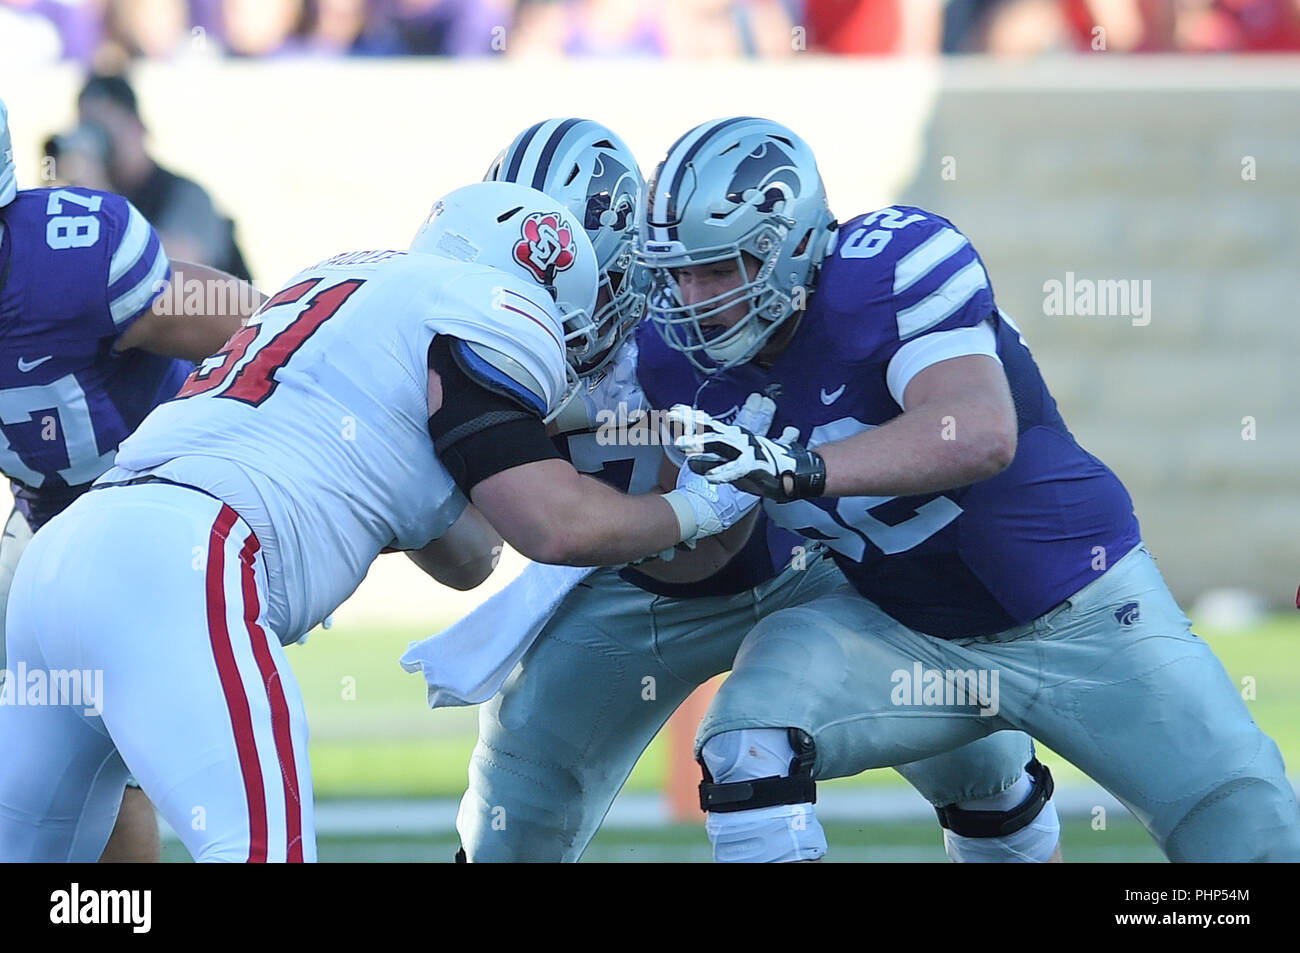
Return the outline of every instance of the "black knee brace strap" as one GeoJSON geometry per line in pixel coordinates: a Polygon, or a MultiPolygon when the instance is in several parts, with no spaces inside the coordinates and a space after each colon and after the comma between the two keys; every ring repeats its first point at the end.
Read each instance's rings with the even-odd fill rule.
{"type": "Polygon", "coordinates": [[[815,756],[815,748],[811,736],[799,729],[789,728],[789,740],[795,754],[786,777],[776,776],[737,782],[715,783],[702,758],[699,759],[704,777],[700,785],[700,803],[702,811],[721,813],[736,812],[783,804],[816,803],[816,791],[812,773],[815,756]]]}
{"type": "Polygon", "coordinates": [[[1033,782],[1031,793],[1021,805],[1007,812],[963,810],[954,804],[936,808],[939,822],[943,828],[948,829],[961,836],[982,838],[1005,836],[1023,829],[1035,819],[1052,796],[1054,789],[1054,783],[1049,770],[1035,758],[1024,767],[1033,782]]]}

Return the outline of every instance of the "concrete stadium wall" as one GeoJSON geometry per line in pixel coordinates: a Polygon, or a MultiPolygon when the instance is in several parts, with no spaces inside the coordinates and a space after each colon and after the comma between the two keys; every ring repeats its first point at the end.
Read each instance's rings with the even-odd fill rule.
{"type": "Polygon", "coordinates": [[[1249,61],[1182,59],[1127,61],[1098,58],[1005,71],[986,62],[956,63],[945,71],[927,132],[925,152],[902,198],[951,218],[981,251],[1001,306],[1017,319],[1071,428],[1081,443],[1119,472],[1131,491],[1147,542],[1180,599],[1224,585],[1252,590],[1274,605],[1290,604],[1300,577],[1300,122],[1300,59],[1249,61]],[[1149,285],[1150,309],[1147,315],[1071,316],[1049,313],[1047,282],[1066,282],[1071,271],[1078,280],[1136,279],[1149,285]]]}
{"type": "MultiPolygon", "coordinates": [[[[134,77],[159,161],[202,182],[233,218],[260,286],[273,289],[303,265],[347,248],[404,247],[435,196],[477,178],[517,131],[547,115],[584,115],[607,122],[627,140],[649,173],[680,132],[713,116],[760,113],[787,122],[817,149],[833,206],[843,219],[902,198],[952,218],[982,251],[1001,304],[1018,318],[1076,435],[1129,482],[1150,543],[1180,597],[1226,584],[1247,586],[1281,603],[1300,574],[1300,498],[1293,479],[1300,450],[1294,321],[1300,169],[1300,66],[1284,62],[1122,60],[1099,57],[1038,65],[841,61],[809,57],[786,63],[683,63],[554,60],[222,63],[147,66],[134,77]],[[1152,281],[1152,322],[1136,328],[1125,318],[1047,317],[1042,284],[1069,271],[1088,279],[1133,278],[1152,281]],[[1243,416],[1256,419],[1256,440],[1241,440],[1243,416]],[[1242,157],[1256,157],[1255,178],[1242,179],[1242,157]]],[[[464,595],[434,585],[398,556],[381,561],[339,615],[339,620],[413,622],[463,612],[518,571],[523,561],[507,557],[494,584],[464,595]]],[[[22,186],[41,185],[39,143],[72,122],[79,76],[67,68],[17,75],[0,63],[0,95],[9,105],[22,186]]]]}

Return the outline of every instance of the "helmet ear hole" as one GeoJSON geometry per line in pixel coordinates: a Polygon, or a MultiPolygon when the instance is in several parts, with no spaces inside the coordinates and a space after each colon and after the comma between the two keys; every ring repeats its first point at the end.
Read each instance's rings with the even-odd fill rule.
{"type": "Polygon", "coordinates": [[[796,248],[793,254],[794,257],[801,257],[807,250],[812,237],[813,229],[808,229],[796,248]]]}

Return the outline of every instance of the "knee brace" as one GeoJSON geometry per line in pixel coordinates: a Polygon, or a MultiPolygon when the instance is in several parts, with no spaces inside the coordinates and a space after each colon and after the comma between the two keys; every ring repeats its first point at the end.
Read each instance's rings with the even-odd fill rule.
{"type": "Polygon", "coordinates": [[[812,809],[816,799],[812,770],[816,752],[811,737],[799,729],[762,729],[730,730],[711,737],[702,748],[699,758],[704,778],[700,786],[701,808],[708,813],[707,828],[717,862],[782,862],[820,859],[826,852],[825,834],[812,809]]]}
{"type": "Polygon", "coordinates": [[[1046,862],[1054,853],[1060,837],[1059,818],[1051,799],[1055,784],[1046,766],[1034,759],[1027,765],[1021,780],[1000,795],[978,801],[950,805],[935,809],[944,832],[945,850],[952,862],[1046,862]]]}

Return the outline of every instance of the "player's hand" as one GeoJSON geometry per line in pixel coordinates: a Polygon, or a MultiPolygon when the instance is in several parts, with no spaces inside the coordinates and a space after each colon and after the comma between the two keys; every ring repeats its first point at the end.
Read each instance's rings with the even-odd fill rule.
{"type": "Polygon", "coordinates": [[[676,447],[688,455],[687,463],[690,469],[715,483],[730,483],[740,490],[784,502],[823,495],[825,487],[825,465],[820,455],[795,442],[799,430],[789,426],[778,439],[772,439],[733,424],[724,424],[710,418],[703,420],[697,418],[694,422],[696,430],[677,439],[676,447]]]}
{"type": "MultiPolygon", "coordinates": [[[[694,420],[714,422],[709,415],[678,405],[662,418],[660,424],[660,442],[669,461],[678,468],[686,466],[686,455],[676,447],[676,438],[684,433],[688,435],[694,431],[694,420]]],[[[776,408],[773,400],[758,393],[751,393],[737,414],[734,424],[757,434],[766,436],[771,428],[776,408]]]]}
{"type": "Polygon", "coordinates": [[[682,495],[690,505],[695,515],[697,530],[693,535],[682,541],[692,548],[695,542],[702,538],[720,533],[729,528],[745,516],[758,502],[758,497],[742,491],[729,483],[714,483],[684,467],[679,472],[675,492],[682,495]]]}

